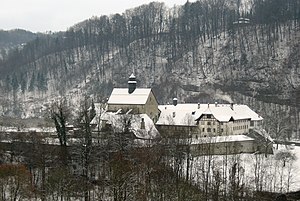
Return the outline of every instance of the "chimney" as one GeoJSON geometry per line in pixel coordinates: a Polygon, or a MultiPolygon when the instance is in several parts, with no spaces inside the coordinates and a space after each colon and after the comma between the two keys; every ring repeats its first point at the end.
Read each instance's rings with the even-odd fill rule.
{"type": "Polygon", "coordinates": [[[173,105],[176,106],[178,102],[177,98],[173,98],[173,105]]]}
{"type": "Polygon", "coordinates": [[[218,107],[218,102],[215,102],[215,107],[218,107]]]}
{"type": "Polygon", "coordinates": [[[208,102],[208,107],[209,109],[209,105],[210,105],[208,102]]]}
{"type": "Polygon", "coordinates": [[[230,103],[230,107],[233,111],[234,110],[233,105],[234,107],[234,103],[230,103]]]}
{"type": "Polygon", "coordinates": [[[198,109],[200,109],[200,103],[198,103],[198,109]]]}
{"type": "Polygon", "coordinates": [[[145,122],[143,117],[141,120],[141,129],[145,129],[145,122]]]}
{"type": "Polygon", "coordinates": [[[136,76],[135,78],[134,74],[131,74],[130,78],[129,76],[128,85],[128,93],[130,94],[134,92],[136,88],[137,81],[136,80],[136,76]]]}

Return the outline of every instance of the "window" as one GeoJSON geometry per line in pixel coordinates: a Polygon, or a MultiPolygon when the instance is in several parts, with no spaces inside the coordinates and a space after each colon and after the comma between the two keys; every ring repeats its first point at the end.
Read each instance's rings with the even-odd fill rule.
{"type": "Polygon", "coordinates": [[[250,124],[250,126],[254,126],[254,121],[251,121],[250,124]]]}
{"type": "Polygon", "coordinates": [[[207,128],[207,132],[211,132],[211,128],[207,128]]]}
{"type": "Polygon", "coordinates": [[[207,118],[210,119],[211,118],[211,114],[207,114],[207,118]]]}
{"type": "Polygon", "coordinates": [[[205,132],[205,128],[204,129],[203,127],[202,132],[205,132]]]}
{"type": "Polygon", "coordinates": [[[216,129],[214,127],[213,130],[214,134],[216,131],[216,129]]]}
{"type": "Polygon", "coordinates": [[[211,125],[211,122],[209,121],[208,120],[207,125],[211,125]]]}
{"type": "Polygon", "coordinates": [[[222,127],[221,130],[222,133],[224,131],[222,127]]]}

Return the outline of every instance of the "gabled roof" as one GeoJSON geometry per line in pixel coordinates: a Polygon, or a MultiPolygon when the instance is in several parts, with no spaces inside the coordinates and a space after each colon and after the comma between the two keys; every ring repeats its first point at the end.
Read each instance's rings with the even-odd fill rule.
{"type": "Polygon", "coordinates": [[[139,88],[135,89],[133,93],[129,94],[128,92],[128,88],[114,88],[110,97],[108,101],[108,104],[117,104],[124,105],[122,104],[132,105],[136,105],[145,104],[151,92],[151,89],[149,88],[139,88]]]}
{"type": "Polygon", "coordinates": [[[99,126],[101,127],[101,122],[105,120],[107,124],[111,124],[114,131],[115,132],[123,132],[124,126],[124,120],[130,120],[130,124],[129,129],[137,138],[142,139],[153,139],[159,137],[159,133],[155,126],[155,125],[151,118],[146,114],[118,114],[118,112],[110,112],[104,111],[103,113],[99,114],[101,116],[97,116],[92,120],[95,122],[100,124],[99,126]],[[141,127],[141,123],[142,119],[143,119],[145,123],[145,127],[143,130],[141,127]]]}
{"type": "Polygon", "coordinates": [[[157,122],[155,123],[158,125],[174,125],[189,126],[196,125],[196,121],[195,123],[196,118],[194,117],[199,117],[195,108],[197,108],[197,105],[193,104],[179,104],[175,106],[173,105],[160,105],[158,106],[160,111],[161,111],[160,116],[157,122]]]}
{"type": "MultiPolygon", "coordinates": [[[[233,110],[229,104],[221,105],[219,105],[215,106],[215,104],[211,104],[202,114],[212,114],[218,121],[223,122],[227,122],[231,120],[238,120],[251,119],[251,115],[249,115],[249,111],[247,110],[251,110],[252,111],[248,106],[244,105],[234,105],[233,108],[233,110]]],[[[205,106],[204,104],[204,108],[205,110],[205,106]]]]}
{"type": "Polygon", "coordinates": [[[179,104],[175,106],[173,105],[160,105],[159,108],[161,112],[159,120],[156,124],[159,125],[191,125],[196,124],[196,120],[200,119],[203,115],[208,114],[212,115],[220,122],[227,122],[231,120],[243,120],[250,119],[256,121],[264,119],[261,117],[246,105],[234,105],[232,110],[230,104],[200,104],[200,107],[198,109],[198,104],[179,104]]]}

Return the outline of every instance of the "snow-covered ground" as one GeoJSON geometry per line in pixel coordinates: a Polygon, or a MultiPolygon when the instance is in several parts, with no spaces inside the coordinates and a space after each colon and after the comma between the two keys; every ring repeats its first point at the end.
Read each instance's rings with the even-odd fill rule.
{"type": "Polygon", "coordinates": [[[38,127],[22,128],[12,127],[0,126],[0,132],[42,132],[46,133],[47,132],[52,133],[56,132],[56,129],[53,127],[38,127]]]}
{"type": "MultiPolygon", "coordinates": [[[[242,188],[246,188],[254,190],[261,190],[275,192],[285,192],[300,191],[300,146],[291,146],[279,145],[278,150],[274,144],[274,155],[254,154],[221,155],[207,156],[201,156],[191,159],[189,165],[189,178],[196,184],[200,184],[205,181],[209,181],[213,184],[220,181],[220,189],[226,190],[231,185],[233,181],[242,188]]],[[[187,172],[186,168],[187,160],[184,161],[184,167],[182,170],[184,176],[187,172]]],[[[175,163],[172,167],[176,167],[175,163]]]]}

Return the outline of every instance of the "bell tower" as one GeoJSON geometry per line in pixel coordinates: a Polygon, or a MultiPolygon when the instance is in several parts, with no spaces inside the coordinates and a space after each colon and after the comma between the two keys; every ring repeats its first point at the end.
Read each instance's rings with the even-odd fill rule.
{"type": "Polygon", "coordinates": [[[136,88],[136,84],[137,84],[136,78],[133,73],[132,73],[130,77],[129,76],[128,85],[128,93],[130,94],[134,92],[136,88]]]}

